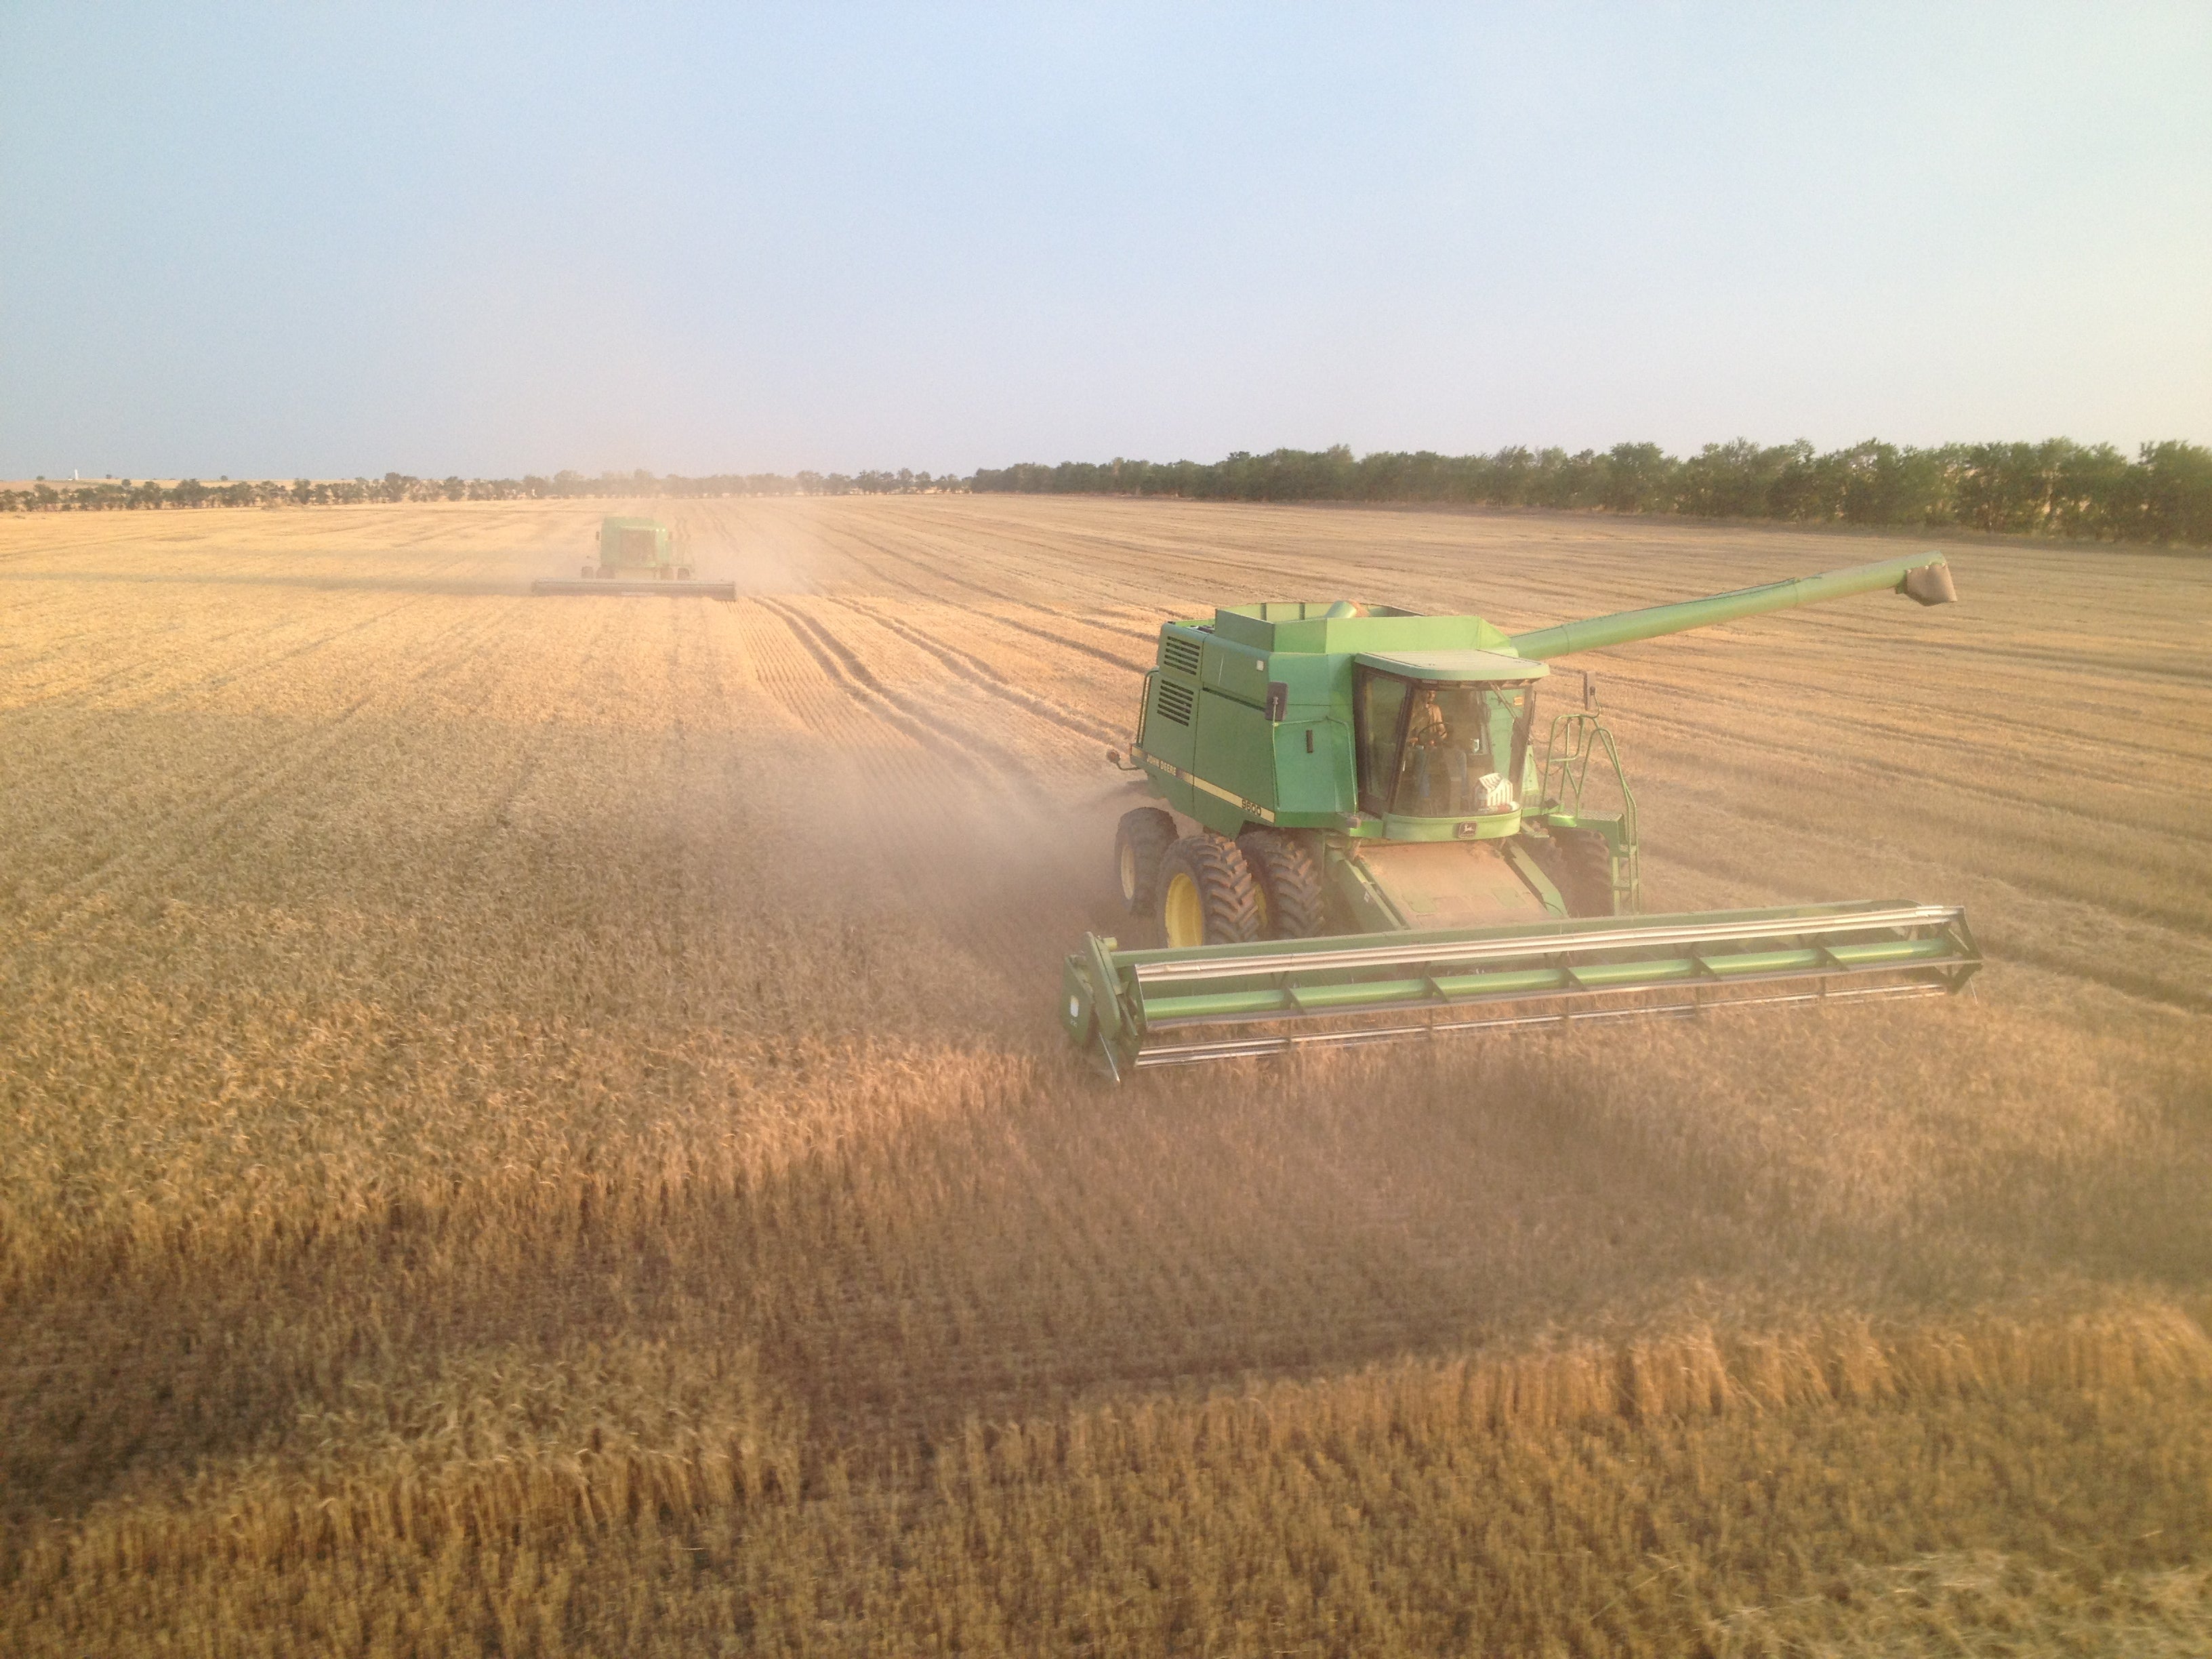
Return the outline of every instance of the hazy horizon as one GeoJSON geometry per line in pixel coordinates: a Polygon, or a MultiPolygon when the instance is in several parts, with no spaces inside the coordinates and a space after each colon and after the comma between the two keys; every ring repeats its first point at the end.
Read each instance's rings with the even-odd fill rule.
{"type": "Polygon", "coordinates": [[[1932,443],[2059,436],[2120,445],[2212,435],[2212,13],[2199,8],[1859,8],[1818,15],[1725,7],[1489,10],[842,9],[806,13],[220,9],[198,13],[28,4],[0,20],[0,477],[244,477],[927,470],[1348,446],[1458,453],[1651,441],[1680,455],[1720,441],[1932,443]]]}

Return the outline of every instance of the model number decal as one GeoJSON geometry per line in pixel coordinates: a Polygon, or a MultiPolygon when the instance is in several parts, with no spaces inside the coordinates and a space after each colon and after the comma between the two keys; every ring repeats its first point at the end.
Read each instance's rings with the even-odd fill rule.
{"type": "Polygon", "coordinates": [[[1170,775],[1182,781],[1244,810],[1263,823],[1273,823],[1276,817],[1272,810],[1240,796],[1149,754],[1139,747],[1133,750],[1142,763],[1170,775]]]}

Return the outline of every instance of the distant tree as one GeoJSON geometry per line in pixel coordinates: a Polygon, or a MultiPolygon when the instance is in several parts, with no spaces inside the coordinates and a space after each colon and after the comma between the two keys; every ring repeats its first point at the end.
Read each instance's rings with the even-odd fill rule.
{"type": "Polygon", "coordinates": [[[1231,453],[1217,462],[1019,463],[938,483],[982,492],[1176,495],[1196,499],[1466,501],[1497,506],[1684,513],[1700,516],[1879,525],[1967,525],[1997,532],[2212,544],[2212,450],[2179,441],[2145,446],[2134,463],[2107,446],[2082,446],[2066,440],[1914,448],[1872,441],[1822,454],[1804,441],[1769,447],[1737,439],[1679,462],[1653,444],[1621,444],[1605,453],[1506,447],[1486,457],[1376,452],[1355,459],[1343,445],[1322,452],[1231,453]]]}
{"type": "Polygon", "coordinates": [[[2068,444],[2059,457],[2051,482],[2051,529],[2059,535],[2082,539],[2122,539],[2138,527],[2142,517],[2140,481],[2127,459],[2110,444],[2087,446],[2068,444]]]}
{"type": "Polygon", "coordinates": [[[2212,544],[2212,450],[2178,440],[2142,445],[2140,453],[2140,506],[2137,521],[2146,539],[2197,545],[2212,544]]]}
{"type": "Polygon", "coordinates": [[[1653,443],[1624,443],[1614,447],[1607,455],[1601,489],[1602,505],[1615,512],[1665,511],[1673,505],[1672,479],[1679,464],[1653,443]]]}

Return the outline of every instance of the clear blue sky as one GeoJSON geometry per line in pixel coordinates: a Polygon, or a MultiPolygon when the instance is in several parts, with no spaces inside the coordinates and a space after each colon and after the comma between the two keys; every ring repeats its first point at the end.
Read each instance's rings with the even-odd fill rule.
{"type": "Polygon", "coordinates": [[[932,8],[110,7],[0,2],[0,476],[381,473],[928,468],[1328,445],[1469,450],[1652,439],[1678,451],[1726,438],[2212,440],[2212,6],[1849,6],[932,8]]]}

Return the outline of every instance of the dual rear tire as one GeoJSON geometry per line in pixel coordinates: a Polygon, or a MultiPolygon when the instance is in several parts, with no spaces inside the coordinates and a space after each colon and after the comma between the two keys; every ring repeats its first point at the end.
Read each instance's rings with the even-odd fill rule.
{"type": "Polygon", "coordinates": [[[1271,829],[1250,829],[1240,836],[1237,843],[1260,889],[1262,912],[1261,937],[1282,939],[1310,938],[1328,931],[1324,917],[1325,896],[1320,867],[1306,836],[1271,829]]]}
{"type": "Polygon", "coordinates": [[[1323,891],[1319,866],[1304,837],[1273,830],[1249,830],[1235,842],[1208,831],[1178,838],[1171,815],[1159,808],[1141,808],[1125,814],[1116,831],[1117,871],[1123,905],[1132,915],[1152,916],[1163,942],[1176,948],[1311,936],[1323,930],[1323,891]]]}

